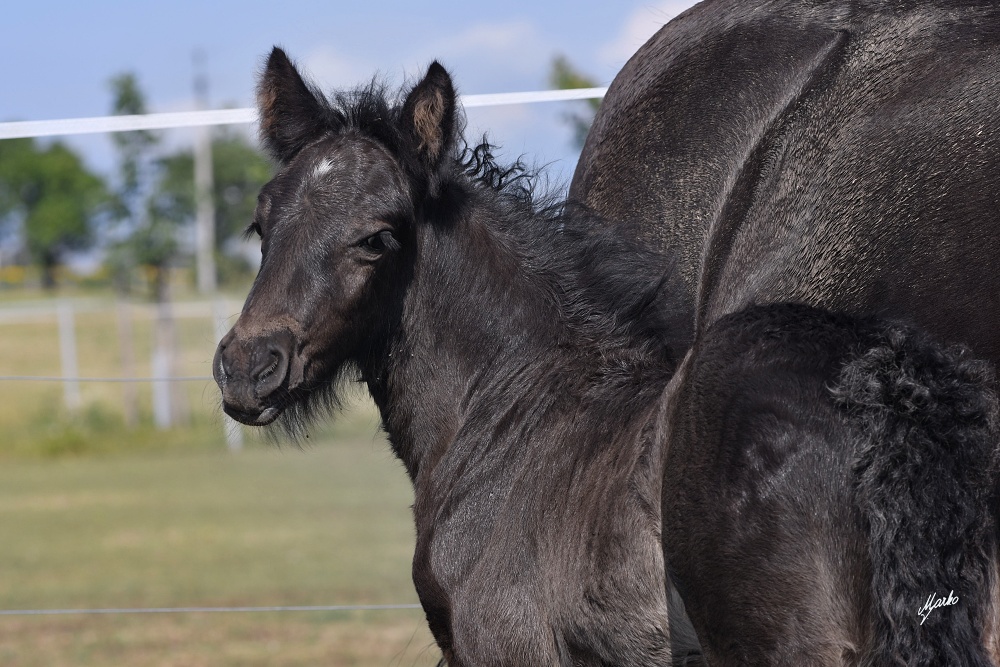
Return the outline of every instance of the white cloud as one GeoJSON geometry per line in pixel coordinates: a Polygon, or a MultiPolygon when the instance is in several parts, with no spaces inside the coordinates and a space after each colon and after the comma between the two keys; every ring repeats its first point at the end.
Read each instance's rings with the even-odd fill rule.
{"type": "Polygon", "coordinates": [[[616,38],[602,47],[599,52],[601,60],[606,64],[619,69],[635,52],[644,43],[664,25],[677,15],[695,4],[698,0],[661,0],[654,4],[645,4],[634,10],[627,18],[616,38]]]}
{"type": "Polygon", "coordinates": [[[529,41],[534,37],[535,29],[529,22],[520,21],[511,23],[491,24],[477,24],[470,27],[463,32],[450,38],[439,41],[436,46],[446,55],[464,55],[486,51],[498,51],[505,52],[513,48],[523,45],[525,41],[529,41]]]}
{"type": "Polygon", "coordinates": [[[524,150],[519,147],[513,146],[509,137],[518,137],[534,118],[529,105],[506,105],[494,107],[477,107],[466,110],[467,125],[466,130],[466,138],[472,143],[477,142],[484,134],[488,134],[491,141],[516,150],[524,150]]]}
{"type": "MultiPolygon", "coordinates": [[[[539,63],[548,63],[550,49],[535,24],[527,21],[515,21],[506,23],[483,23],[475,24],[456,34],[429,44],[424,50],[431,57],[440,59],[447,67],[449,62],[462,64],[462,71],[482,80],[507,80],[538,71],[539,63]]],[[[496,92],[490,86],[478,92],[496,92]]]]}

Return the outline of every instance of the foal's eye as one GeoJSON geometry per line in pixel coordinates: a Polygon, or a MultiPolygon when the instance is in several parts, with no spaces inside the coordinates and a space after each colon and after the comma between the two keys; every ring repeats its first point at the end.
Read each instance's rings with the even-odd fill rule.
{"type": "Polygon", "coordinates": [[[388,249],[394,250],[398,249],[399,245],[391,231],[384,230],[367,238],[363,241],[364,247],[372,252],[381,253],[388,249]]]}

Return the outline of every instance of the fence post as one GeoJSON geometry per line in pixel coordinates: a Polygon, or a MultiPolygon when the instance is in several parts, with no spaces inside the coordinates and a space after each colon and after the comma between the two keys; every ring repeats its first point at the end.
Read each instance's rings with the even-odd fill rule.
{"type": "Polygon", "coordinates": [[[215,234],[213,191],[212,156],[211,134],[209,128],[203,127],[198,130],[195,154],[196,216],[196,263],[197,283],[199,292],[206,295],[214,293],[216,289],[216,270],[214,258],[215,234]]]}
{"type": "Polygon", "coordinates": [[[64,390],[64,399],[67,410],[74,411],[79,409],[82,403],[78,380],[79,374],[77,360],[77,356],[74,315],[72,303],[67,300],[61,300],[57,307],[60,347],[60,353],[64,390]]]}
{"type": "MultiPolygon", "coordinates": [[[[123,378],[131,378],[135,376],[135,358],[133,344],[133,334],[131,305],[123,298],[119,298],[116,305],[121,366],[121,374],[123,378]]],[[[133,428],[138,422],[138,393],[135,383],[125,381],[123,385],[123,409],[126,425],[133,428]]]]}
{"type": "MultiPolygon", "coordinates": [[[[215,211],[213,193],[212,133],[210,126],[200,126],[197,131],[194,161],[196,205],[196,262],[197,284],[199,292],[207,295],[216,292],[216,270],[214,257],[215,247],[215,211]]],[[[195,78],[194,84],[196,101],[199,111],[207,108],[208,88],[208,78],[205,70],[206,62],[205,52],[199,48],[194,54],[195,78]]]]}
{"type": "Polygon", "coordinates": [[[162,302],[157,304],[156,315],[153,320],[153,346],[151,363],[152,377],[152,390],[154,423],[157,428],[162,430],[171,428],[172,423],[172,412],[171,397],[172,391],[170,379],[172,365],[171,360],[171,349],[168,329],[169,306],[162,302]]]}
{"type": "MultiPolygon", "coordinates": [[[[228,449],[233,452],[242,450],[244,442],[243,437],[243,431],[241,425],[227,415],[222,414],[223,426],[228,449]]],[[[228,318],[226,314],[226,305],[224,301],[218,300],[213,302],[212,309],[216,341],[220,339],[228,332],[229,327],[227,322],[228,318]]]]}

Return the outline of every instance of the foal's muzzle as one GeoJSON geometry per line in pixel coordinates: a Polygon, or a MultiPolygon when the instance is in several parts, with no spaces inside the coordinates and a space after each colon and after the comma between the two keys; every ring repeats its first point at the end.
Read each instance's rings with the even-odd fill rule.
{"type": "Polygon", "coordinates": [[[289,371],[295,350],[295,340],[291,332],[284,330],[246,339],[238,337],[235,328],[223,338],[218,347],[213,364],[213,374],[222,394],[224,411],[235,420],[248,425],[261,426],[271,423],[279,416],[287,403],[289,371]]]}

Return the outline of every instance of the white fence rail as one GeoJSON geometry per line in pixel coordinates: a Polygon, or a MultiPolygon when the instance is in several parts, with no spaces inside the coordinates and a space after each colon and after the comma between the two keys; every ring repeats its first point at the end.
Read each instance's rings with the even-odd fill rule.
{"type": "MultiPolygon", "coordinates": [[[[10,122],[0,123],[0,139],[86,134],[238,124],[256,123],[256,111],[251,108],[114,116],[51,120],[10,122]]],[[[468,108],[602,98],[607,91],[606,87],[592,88],[471,95],[461,96],[462,104],[468,108]]]]}

